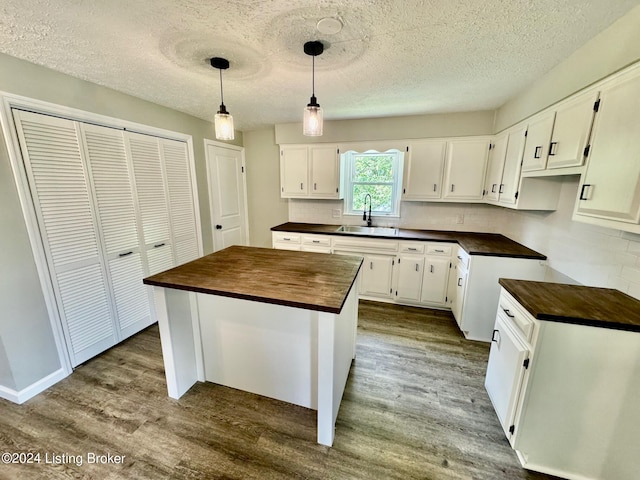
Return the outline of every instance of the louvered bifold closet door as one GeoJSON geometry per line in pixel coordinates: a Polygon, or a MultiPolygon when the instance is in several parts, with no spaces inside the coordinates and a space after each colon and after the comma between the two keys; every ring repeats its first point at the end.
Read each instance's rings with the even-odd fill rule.
{"type": "Polygon", "coordinates": [[[169,222],[169,210],[158,138],[146,135],[126,132],[125,139],[134,170],[134,177],[142,227],[143,242],[147,261],[147,275],[152,275],[171,268],[175,265],[172,247],[169,222]]]}
{"type": "Polygon", "coordinates": [[[167,181],[171,225],[176,264],[182,264],[195,259],[200,256],[194,204],[197,200],[194,196],[192,187],[187,146],[184,142],[165,139],[160,139],[161,155],[164,161],[167,181]]]}
{"type": "Polygon", "coordinates": [[[97,207],[97,214],[113,297],[115,303],[120,340],[124,339],[151,324],[150,294],[142,281],[145,275],[139,237],[136,207],[134,199],[132,175],[126,153],[123,131],[110,128],[86,124],[81,124],[81,130],[97,207]]]}
{"type": "Polygon", "coordinates": [[[71,363],[75,366],[98,354],[116,343],[117,337],[108,290],[105,268],[102,258],[87,170],[83,160],[77,124],[72,121],[44,115],[15,110],[13,114],[49,269],[71,363]]]}

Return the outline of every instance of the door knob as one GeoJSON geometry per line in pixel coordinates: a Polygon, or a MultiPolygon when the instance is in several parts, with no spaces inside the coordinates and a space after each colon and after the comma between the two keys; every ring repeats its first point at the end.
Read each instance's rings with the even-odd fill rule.
{"type": "Polygon", "coordinates": [[[223,228],[222,225],[217,224],[216,226],[215,224],[215,228],[218,230],[222,229],[223,228]]]}

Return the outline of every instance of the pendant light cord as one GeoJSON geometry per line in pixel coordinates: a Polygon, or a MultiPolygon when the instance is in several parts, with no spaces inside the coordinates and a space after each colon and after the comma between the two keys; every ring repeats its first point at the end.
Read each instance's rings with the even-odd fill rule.
{"type": "Polygon", "coordinates": [[[221,99],[221,104],[224,105],[223,94],[222,77],[222,69],[219,69],[220,77],[220,81],[221,99]]]}
{"type": "Polygon", "coordinates": [[[315,96],[315,56],[312,56],[312,96],[316,97],[315,96]]]}

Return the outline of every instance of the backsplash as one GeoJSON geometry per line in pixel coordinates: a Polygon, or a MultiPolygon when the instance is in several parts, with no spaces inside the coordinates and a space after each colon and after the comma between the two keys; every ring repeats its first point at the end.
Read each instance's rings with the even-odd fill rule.
{"type": "MultiPolygon", "coordinates": [[[[578,187],[578,176],[565,177],[558,210],[554,212],[520,211],[480,204],[463,204],[416,202],[403,202],[401,206],[401,218],[373,217],[374,225],[407,228],[500,233],[547,256],[551,267],[585,285],[614,288],[640,299],[640,235],[620,231],[577,222],[571,220],[578,187]]],[[[343,201],[326,200],[301,200],[289,199],[289,221],[298,222],[344,225],[363,225],[362,216],[342,216],[343,201]],[[337,218],[333,216],[335,210],[341,214],[337,218]]]]}

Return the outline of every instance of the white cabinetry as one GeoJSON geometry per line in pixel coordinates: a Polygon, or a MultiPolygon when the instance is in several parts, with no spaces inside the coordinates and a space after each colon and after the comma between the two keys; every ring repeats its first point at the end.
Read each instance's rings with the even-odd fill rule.
{"type": "Polygon", "coordinates": [[[301,250],[301,234],[292,232],[272,232],[272,245],[274,249],[295,250],[301,250]]]}
{"type": "Polygon", "coordinates": [[[633,232],[640,234],[640,134],[640,71],[636,69],[602,86],[600,96],[600,104],[594,123],[586,171],[581,180],[573,219],[633,232]]]}
{"type": "Polygon", "coordinates": [[[141,281],[149,272],[174,266],[174,260],[187,261],[198,257],[200,252],[187,147],[184,142],[146,137],[166,145],[165,155],[146,163],[134,145],[138,136],[122,130],[83,123],[42,114],[12,110],[45,253],[50,281],[72,366],[80,364],[155,321],[151,312],[149,292],[141,281]],[[162,172],[164,167],[172,178],[167,192],[162,172]],[[181,246],[175,256],[170,247],[177,244],[181,246]]]}
{"type": "MultiPolygon", "coordinates": [[[[485,386],[505,434],[524,468],[568,479],[600,479],[635,480],[640,470],[637,429],[640,419],[636,398],[640,392],[640,368],[638,362],[640,347],[640,333],[588,325],[540,320],[535,318],[503,288],[500,297],[486,375],[485,386]]],[[[553,313],[562,311],[563,305],[553,306],[553,313]]],[[[599,316],[608,308],[599,303],[599,316]]],[[[612,320],[618,312],[610,311],[612,320]]],[[[577,295],[571,301],[580,301],[577,295]]]]}
{"type": "Polygon", "coordinates": [[[412,141],[409,146],[409,150],[408,154],[405,158],[403,195],[402,199],[405,201],[414,200],[421,201],[437,199],[441,198],[442,183],[444,168],[446,147],[447,143],[445,140],[425,140],[421,141],[412,141]]]}
{"type": "Polygon", "coordinates": [[[489,146],[489,141],[485,138],[472,138],[468,139],[453,140],[448,142],[445,169],[443,198],[452,201],[481,201],[483,196],[485,174],[487,165],[489,146]]]}
{"type": "Polygon", "coordinates": [[[451,309],[461,330],[467,339],[491,342],[493,328],[500,290],[499,278],[509,278],[531,280],[543,280],[546,269],[546,261],[524,258],[469,255],[460,248],[458,255],[457,274],[455,299],[451,309]]]}
{"type": "Polygon", "coordinates": [[[424,273],[425,258],[423,253],[424,251],[424,245],[414,244],[406,244],[400,243],[400,253],[398,256],[397,275],[395,283],[395,300],[401,302],[405,301],[416,302],[420,302],[422,285],[424,273]]]}
{"type": "Polygon", "coordinates": [[[422,303],[437,306],[445,306],[447,301],[447,295],[448,283],[451,266],[451,260],[449,256],[441,257],[428,254],[425,258],[425,265],[420,298],[422,303]]]}
{"type": "Polygon", "coordinates": [[[331,242],[331,236],[318,235],[314,234],[312,235],[302,235],[301,240],[301,244],[300,249],[303,251],[315,252],[320,253],[332,253],[331,242]]]}
{"type": "Polygon", "coordinates": [[[486,177],[485,182],[485,200],[490,201],[497,202],[499,198],[507,149],[508,141],[508,132],[505,131],[495,137],[494,141],[491,143],[486,177]]]}
{"type": "Polygon", "coordinates": [[[546,168],[550,142],[555,116],[555,111],[547,111],[534,117],[528,121],[528,127],[522,166],[522,171],[525,172],[535,170],[542,170],[546,168]]]}
{"type": "Polygon", "coordinates": [[[337,145],[282,145],[280,152],[281,198],[303,198],[338,199],[343,197],[341,164],[337,145]]]}

